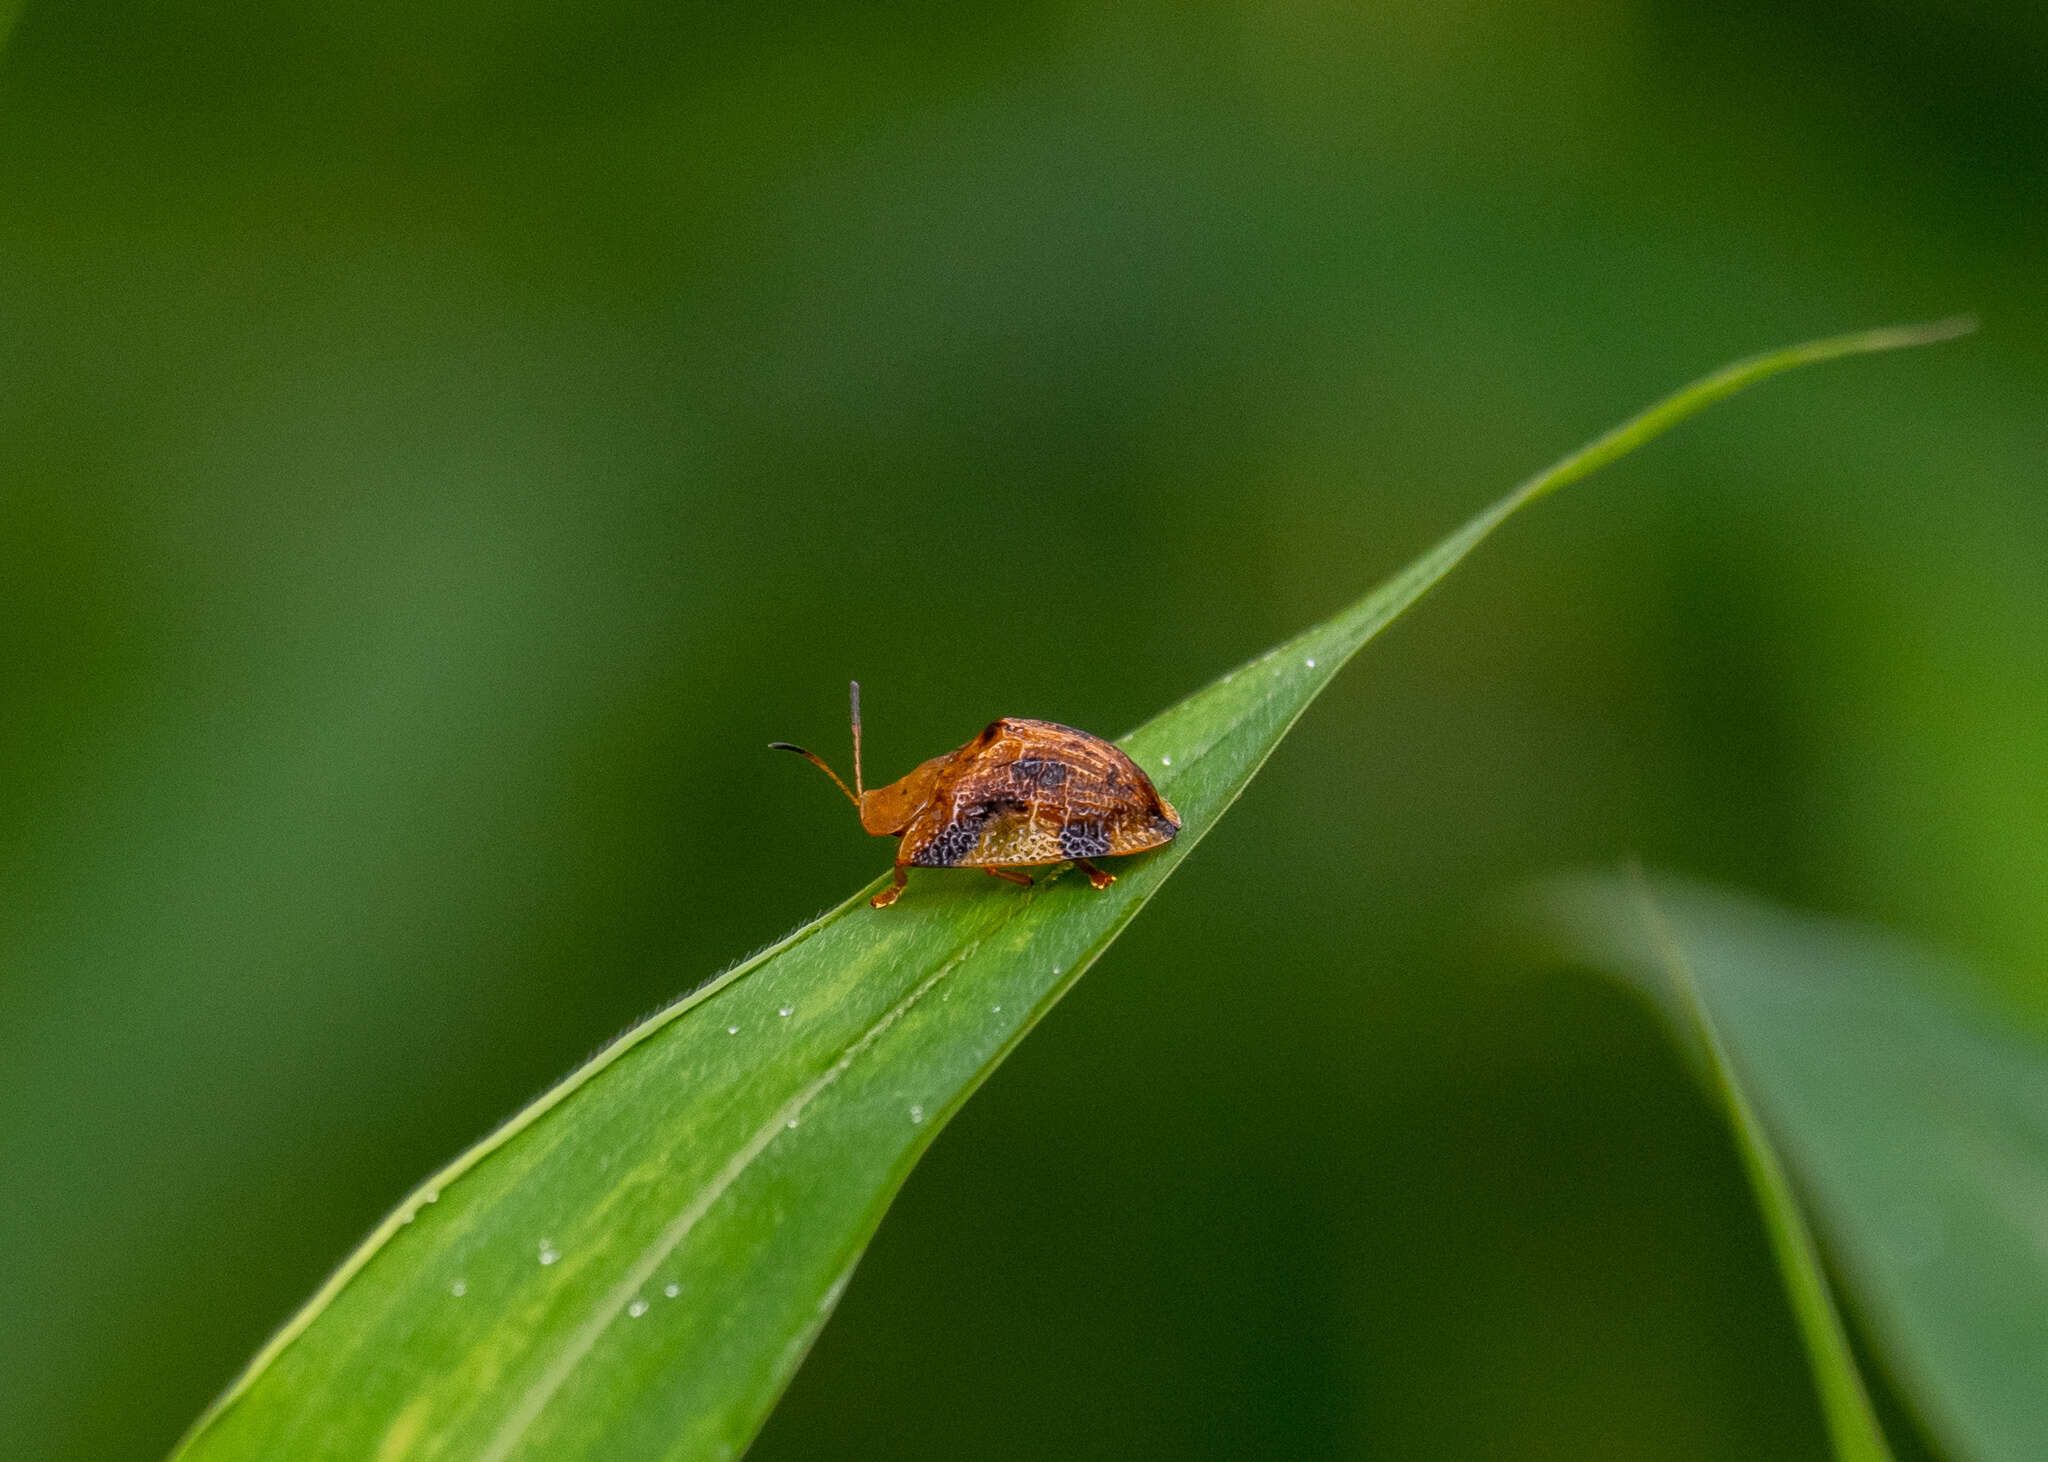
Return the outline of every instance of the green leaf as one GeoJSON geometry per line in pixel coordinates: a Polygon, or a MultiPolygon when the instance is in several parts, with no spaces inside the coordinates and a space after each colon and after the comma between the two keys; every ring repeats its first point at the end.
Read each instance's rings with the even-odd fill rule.
{"type": "MultiPolygon", "coordinates": [[[[1645,923],[1641,892],[1618,878],[1588,878],[1554,885],[1544,897],[1545,916],[1571,956],[1634,979],[1676,1016],[1682,1039],[1699,1051],[1690,1030],[1705,1031],[1801,1182],[1844,1286],[1854,1297],[1878,1353],[1947,1455],[1984,1462],[2048,1458],[2048,1049],[1985,1003],[1955,969],[1874,932],[1783,910],[1703,887],[1659,882],[1654,922],[1645,923]],[[1704,1025],[1684,1016],[1688,999],[1704,1025]]],[[[1846,1369],[1838,1327],[1828,1336],[1824,1291],[1794,1298],[1818,1371],[1846,1369]]],[[[1836,1374],[1821,1385],[1838,1446],[1853,1421],[1848,1377],[1836,1374]]],[[[1802,1228],[1781,1177],[1776,1195],[1763,1194],[1768,1222],[1776,1226],[1775,1202],[1802,1228]]],[[[1787,1284],[1820,1287],[1809,1247],[1787,1284]]]]}
{"type": "Polygon", "coordinates": [[[1756,1112],[1692,971],[1687,954],[1639,871],[1633,871],[1629,886],[1648,951],[1668,993],[1667,1007],[1691,1041],[1702,1079],[1728,1118],[1804,1343],[1836,1457],[1842,1462],[1891,1462],[1891,1453],[1874,1413],[1821,1264],[1819,1252],[1781,1160],[1756,1112]]]}
{"type": "Polygon", "coordinates": [[[1613,460],[1709,404],[1766,377],[1808,363],[1946,338],[1970,327],[1947,322],[1814,342],[1732,365],[1679,392],[1518,487],[1373,593],[1159,716],[1123,743],[1182,811],[1186,830],[1167,849],[1126,862],[1114,887],[1099,894],[1074,877],[1046,878],[1028,892],[966,874],[922,873],[894,908],[870,910],[863,892],[634,1029],[407,1199],[259,1355],[181,1444],[181,1459],[462,1459],[466,1462],[728,1457],[748,1443],[830,1312],[890,1199],[938,1129],[1114,938],[1214,824],[1341,665],[1517,509],[1613,460]]]}

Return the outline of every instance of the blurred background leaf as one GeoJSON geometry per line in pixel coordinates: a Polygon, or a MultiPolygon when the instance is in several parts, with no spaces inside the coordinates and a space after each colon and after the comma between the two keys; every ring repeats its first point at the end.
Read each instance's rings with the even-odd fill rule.
{"type": "Polygon", "coordinates": [[[1779,386],[1525,523],[1516,553],[1447,589],[1291,737],[1248,806],[923,1163],[755,1456],[1820,1456],[1826,1444],[1741,1177],[1715,1121],[1632,1002],[1579,980],[1504,984],[1467,953],[1471,901],[1511,881],[1621,852],[1952,947],[2040,1017],[2048,932],[2048,501],[2042,496],[2048,20],[2020,3],[1850,6],[1096,7],[257,7],[177,1],[28,8],[0,71],[0,1173],[0,1412],[15,1456],[155,1458],[276,1320],[423,1174],[697,974],[806,920],[880,861],[758,744],[835,735],[837,687],[864,678],[873,764],[896,771],[1001,712],[1118,728],[1278,638],[1657,386],[1766,341],[1974,307],[1988,330],[1965,347],[1779,386]]]}
{"type": "Polygon", "coordinates": [[[1837,1462],[1893,1462],[1891,1453],[1826,1274],[1820,1251],[1776,1143],[1758,1114],[1745,1077],[1726,1046],[1713,1010],[1700,991],[1686,950],[1679,941],[1639,866],[1630,866],[1626,892],[1638,925],[1636,944],[1645,957],[1638,972],[1641,985],[1672,1022],[1673,1035],[1693,1059],[1697,1076],[1722,1110],[1745,1171],[1807,1355],[1817,1397],[1837,1462]]]}
{"type": "Polygon", "coordinates": [[[2020,1462],[2048,1454],[2048,1405],[2040,1380],[2048,1345],[2048,1251],[2041,1242],[2048,1205],[2048,1048],[1975,993],[1949,964],[1866,928],[1806,916],[1702,884],[1655,887],[1656,925],[1643,920],[1642,890],[1626,880],[1586,877],[1551,885],[1541,910],[1562,952],[1640,983],[1660,1005],[1679,999],[1681,1028],[1695,1033],[1671,961],[1678,957],[1770,1129],[1800,1178],[1883,1355],[1952,1458],[2020,1462]]]}

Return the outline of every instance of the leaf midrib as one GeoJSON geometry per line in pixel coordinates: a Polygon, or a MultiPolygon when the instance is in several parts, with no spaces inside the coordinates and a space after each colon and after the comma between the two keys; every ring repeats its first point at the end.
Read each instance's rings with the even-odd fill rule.
{"type": "MultiPolygon", "coordinates": [[[[556,1358],[545,1367],[477,1457],[477,1462],[504,1462],[600,1338],[717,1201],[783,1133],[795,1128],[807,1106],[832,1087],[875,1042],[982,946],[989,934],[985,933],[954,954],[879,1017],[822,1072],[775,1111],[661,1231],[579,1327],[571,1333],[556,1358]]],[[[998,930],[1017,914],[1013,908],[995,926],[998,930]]]]}

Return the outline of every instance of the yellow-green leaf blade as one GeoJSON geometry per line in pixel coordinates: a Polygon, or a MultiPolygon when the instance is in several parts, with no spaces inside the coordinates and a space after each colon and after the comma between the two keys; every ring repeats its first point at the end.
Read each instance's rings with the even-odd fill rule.
{"type": "Polygon", "coordinates": [[[1946,337],[1956,325],[1869,333],[1784,350],[1716,372],[1521,486],[1358,603],[1160,715],[1124,743],[1182,811],[1186,830],[1168,849],[1123,864],[1117,884],[1102,894],[1067,876],[1026,892],[962,874],[923,874],[894,908],[875,912],[857,897],[634,1030],[436,1178],[378,1231],[195,1427],[178,1454],[191,1462],[284,1457],[549,1462],[726,1457],[747,1444],[822,1323],[888,1202],[937,1129],[1132,918],[1220,816],[1339,667],[1515,510],[1749,383],[1808,362],[1946,337]]]}

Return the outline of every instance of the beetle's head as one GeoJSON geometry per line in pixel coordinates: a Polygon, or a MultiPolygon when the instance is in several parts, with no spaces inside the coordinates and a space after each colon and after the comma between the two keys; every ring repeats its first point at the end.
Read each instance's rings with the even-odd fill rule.
{"type": "Polygon", "coordinates": [[[863,827],[871,835],[888,836],[903,833],[931,799],[939,768],[947,758],[941,757],[927,761],[899,780],[887,786],[863,791],[857,803],[863,827]]]}

